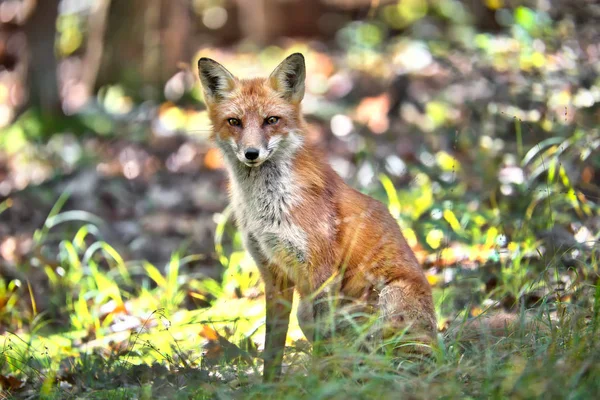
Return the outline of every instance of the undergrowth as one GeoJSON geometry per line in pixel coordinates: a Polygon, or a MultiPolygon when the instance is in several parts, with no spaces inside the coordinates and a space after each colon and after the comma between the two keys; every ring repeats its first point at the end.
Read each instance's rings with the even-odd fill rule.
{"type": "MultiPolygon", "coordinates": [[[[398,192],[391,180],[382,174],[380,188],[371,194],[385,200],[417,252],[436,254],[434,263],[423,258],[434,294],[439,324],[438,343],[433,345],[428,357],[413,357],[392,344],[361,352],[357,341],[340,340],[329,355],[313,359],[308,345],[292,316],[283,377],[278,383],[261,383],[261,352],[264,330],[264,299],[259,275],[250,257],[243,251],[240,237],[229,220],[230,209],[216,216],[215,250],[223,268],[221,280],[190,274],[189,265],[202,256],[174,253],[166,266],[156,266],[144,261],[127,261],[103,238],[98,227],[103,222],[83,211],[61,211],[69,195],[65,193],[56,203],[43,227],[34,234],[36,255],[27,269],[44,272],[45,298],[37,298],[31,282],[0,279],[0,321],[4,332],[0,341],[0,398],[96,398],[101,399],[210,398],[505,398],[592,398],[600,392],[600,281],[597,246],[598,234],[593,232],[575,245],[537,239],[536,232],[553,229],[554,225],[566,220],[581,228],[580,219],[599,214],[595,199],[586,199],[570,180],[562,162],[569,158],[581,161],[590,156],[589,147],[599,148],[600,141],[579,131],[568,139],[547,139],[525,154],[521,165],[529,171],[527,183],[511,185],[512,197],[499,195],[493,207],[464,208],[459,200],[466,193],[457,175],[453,185],[432,192],[433,180],[444,172],[443,164],[439,171],[411,171],[422,179],[398,192]],[[466,319],[503,309],[523,316],[518,327],[503,337],[487,335],[466,339],[458,333],[466,319]],[[457,260],[457,250],[443,244],[451,238],[469,244],[469,256],[457,260]],[[58,256],[52,261],[44,255],[53,245],[58,256]],[[69,226],[73,233],[69,236],[61,226],[69,226]]],[[[7,202],[0,204],[0,213],[11,206],[7,202]]]]}

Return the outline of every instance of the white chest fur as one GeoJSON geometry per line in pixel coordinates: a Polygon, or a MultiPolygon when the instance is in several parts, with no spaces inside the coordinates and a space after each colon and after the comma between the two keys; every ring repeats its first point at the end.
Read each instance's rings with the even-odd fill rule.
{"type": "Polygon", "coordinates": [[[256,243],[262,256],[272,263],[278,266],[289,275],[295,277],[302,265],[306,262],[307,254],[307,239],[306,234],[292,219],[292,211],[301,201],[299,190],[294,183],[294,178],[290,163],[282,160],[274,161],[268,160],[259,167],[255,168],[239,167],[232,173],[232,202],[238,225],[245,237],[250,238],[256,243]]]}

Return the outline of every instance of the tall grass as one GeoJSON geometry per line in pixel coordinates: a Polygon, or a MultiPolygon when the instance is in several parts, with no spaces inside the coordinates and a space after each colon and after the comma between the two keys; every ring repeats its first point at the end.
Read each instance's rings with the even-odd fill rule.
{"type": "MultiPolygon", "coordinates": [[[[222,269],[221,279],[188,277],[186,267],[201,256],[173,254],[166,266],[127,261],[102,237],[98,226],[104,222],[91,214],[75,211],[61,211],[69,195],[60,196],[43,227],[34,236],[37,247],[56,239],[55,228],[66,223],[77,227],[72,238],[62,237],[56,249],[56,260],[39,259],[48,282],[47,299],[36,298],[30,284],[0,279],[0,323],[9,327],[0,340],[0,382],[4,397],[81,398],[308,398],[312,399],[383,398],[592,398],[600,392],[600,346],[597,341],[600,322],[600,285],[597,247],[586,245],[554,248],[537,240],[535,233],[556,223],[598,215],[597,203],[583,198],[561,164],[565,160],[587,160],[586,143],[600,144],[582,132],[568,139],[549,138],[523,155],[522,166],[528,170],[527,180],[509,204],[499,203],[495,210],[481,209],[466,211],[462,207],[460,181],[454,187],[433,191],[430,178],[399,192],[389,177],[380,175],[381,188],[373,194],[387,200],[391,214],[401,222],[409,240],[422,242],[439,255],[428,275],[433,285],[440,331],[427,356],[412,354],[402,331],[392,340],[365,347],[369,334],[369,325],[354,325],[353,335],[333,338],[328,344],[328,353],[315,358],[292,317],[283,378],[277,383],[262,384],[260,351],[264,326],[264,300],[258,270],[242,247],[241,240],[230,221],[230,208],[216,216],[215,250],[222,269]],[[466,321],[502,304],[523,317],[500,337],[484,330],[471,336],[466,321]],[[486,256],[477,270],[442,264],[451,253],[444,246],[451,240],[460,242],[486,256]],[[511,241],[504,250],[497,245],[497,236],[511,231],[511,241]],[[429,233],[433,230],[441,231],[445,240],[434,240],[429,233]],[[533,292],[543,293],[532,303],[526,299],[533,292]],[[565,265],[564,258],[576,259],[576,267],[565,265]],[[490,274],[495,278],[494,286],[486,287],[490,274]],[[440,219],[427,215],[439,209],[440,219]],[[498,216],[503,211],[511,212],[510,218],[498,216]],[[29,306],[30,313],[19,312],[29,306]]],[[[11,204],[0,203],[0,213],[11,204]]]]}

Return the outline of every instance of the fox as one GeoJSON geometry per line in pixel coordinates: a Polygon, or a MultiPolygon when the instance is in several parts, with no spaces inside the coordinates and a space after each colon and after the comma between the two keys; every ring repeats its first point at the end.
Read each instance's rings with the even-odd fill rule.
{"type": "MultiPolygon", "coordinates": [[[[211,139],[222,155],[229,180],[229,194],[235,220],[245,247],[257,265],[264,283],[266,306],[263,380],[272,381],[280,378],[294,290],[299,294],[299,304],[297,314],[300,327],[307,339],[314,343],[331,335],[330,316],[332,307],[347,307],[358,315],[374,316],[381,323],[376,335],[383,337],[408,330],[423,342],[432,344],[437,334],[437,323],[430,284],[395,220],[384,204],[350,187],[331,167],[323,150],[307,139],[308,128],[300,107],[305,93],[306,69],[304,55],[295,52],[286,58],[265,78],[239,79],[214,60],[204,57],[198,60],[198,72],[212,128],[211,139]]],[[[344,323],[332,328],[344,333],[344,323]]]]}

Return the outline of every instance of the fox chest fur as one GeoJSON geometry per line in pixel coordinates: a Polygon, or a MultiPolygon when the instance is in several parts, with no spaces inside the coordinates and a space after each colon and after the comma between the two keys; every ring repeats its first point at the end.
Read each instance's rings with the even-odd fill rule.
{"type": "Polygon", "coordinates": [[[231,175],[231,198],[238,226],[243,235],[246,246],[255,258],[262,259],[277,267],[290,278],[295,281],[300,271],[304,269],[308,258],[308,242],[307,233],[296,224],[292,217],[293,210],[299,205],[302,199],[294,182],[293,172],[290,164],[282,160],[278,162],[269,160],[257,168],[238,167],[231,175]]]}

